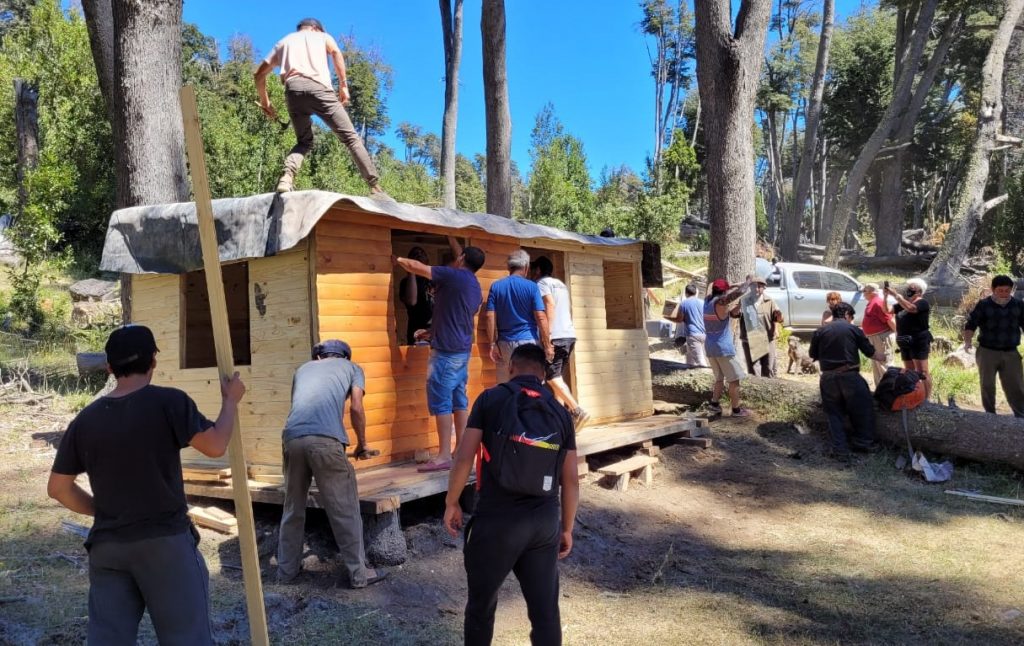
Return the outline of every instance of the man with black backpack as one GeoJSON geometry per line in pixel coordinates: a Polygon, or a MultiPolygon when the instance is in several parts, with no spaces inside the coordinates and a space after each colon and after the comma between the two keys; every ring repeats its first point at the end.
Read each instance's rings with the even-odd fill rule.
{"type": "Polygon", "coordinates": [[[514,573],[521,586],[531,624],[531,644],[547,646],[561,644],[557,559],[565,558],[572,549],[572,535],[579,494],[575,438],[571,417],[543,384],[546,366],[545,350],[535,344],[518,346],[510,356],[510,380],[482,393],[475,401],[450,474],[444,521],[449,532],[455,537],[464,522],[459,500],[476,459],[479,497],[475,511],[465,528],[464,562],[468,581],[468,599],[465,615],[465,645],[491,644],[498,592],[510,571],[514,573]]]}

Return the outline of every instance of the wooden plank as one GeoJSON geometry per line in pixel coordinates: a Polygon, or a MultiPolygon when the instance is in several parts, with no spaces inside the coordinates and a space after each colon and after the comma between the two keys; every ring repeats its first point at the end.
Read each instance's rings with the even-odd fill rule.
{"type": "Polygon", "coordinates": [[[674,440],[676,443],[685,445],[694,446],[704,449],[709,448],[712,444],[712,439],[707,437],[679,437],[674,440]]]}
{"type": "Polygon", "coordinates": [[[601,467],[596,470],[599,474],[617,476],[639,470],[649,465],[656,464],[659,460],[654,457],[637,455],[618,462],[601,467]]]}
{"type": "Polygon", "coordinates": [[[321,271],[318,266],[316,273],[316,283],[318,288],[323,285],[360,286],[366,286],[387,287],[392,282],[392,274],[381,272],[377,273],[361,272],[347,272],[321,271]]]}
{"type": "MultiPolygon", "coordinates": [[[[195,90],[189,85],[181,89],[180,95],[189,165],[192,180],[202,253],[210,305],[212,326],[214,331],[217,360],[221,378],[230,378],[234,371],[228,317],[211,199],[207,177],[195,90]]],[[[246,477],[232,478],[235,506],[239,516],[239,542],[250,629],[251,642],[260,646],[270,646],[254,527],[253,513],[246,477]]],[[[245,474],[246,466],[239,421],[236,415],[229,445],[229,458],[234,473],[245,474]]]]}
{"type": "Polygon", "coordinates": [[[338,212],[332,209],[319,220],[316,226],[316,234],[318,238],[351,239],[384,242],[390,243],[392,238],[391,228],[385,222],[378,218],[371,224],[359,224],[341,221],[334,215],[338,212]]]}
{"type": "Polygon", "coordinates": [[[612,424],[588,426],[577,434],[577,453],[586,456],[616,448],[636,444],[655,438],[678,434],[694,425],[694,421],[671,416],[660,415],[655,417],[648,417],[612,424]]]}
{"type": "Polygon", "coordinates": [[[972,492],[953,490],[945,490],[946,494],[964,497],[973,500],[990,503],[1017,506],[1024,506],[1024,500],[1013,498],[990,496],[972,492]]]}
{"type": "Polygon", "coordinates": [[[235,534],[238,530],[237,520],[229,514],[215,507],[206,507],[190,506],[188,513],[189,517],[199,526],[206,527],[227,534],[235,534]]]}

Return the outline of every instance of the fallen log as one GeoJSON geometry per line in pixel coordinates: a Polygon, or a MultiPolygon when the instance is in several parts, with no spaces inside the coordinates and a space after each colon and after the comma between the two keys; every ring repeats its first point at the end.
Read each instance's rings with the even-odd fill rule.
{"type": "MultiPolygon", "coordinates": [[[[910,436],[915,449],[985,463],[1006,465],[1024,472],[1024,421],[1007,415],[998,416],[926,403],[909,414],[910,436]]],[[[821,408],[818,386],[789,380],[749,377],[743,381],[741,390],[743,404],[770,416],[773,421],[802,423],[823,432],[828,426],[821,408]]],[[[706,369],[684,369],[674,362],[651,360],[654,398],[662,401],[697,406],[709,400],[712,384],[711,370],[706,369]]],[[[899,413],[877,412],[877,433],[880,440],[897,446],[904,442],[899,413]]]]}
{"type": "MultiPolygon", "coordinates": [[[[843,268],[872,269],[888,269],[918,271],[927,269],[934,254],[930,255],[924,254],[918,255],[884,256],[878,257],[874,256],[852,255],[840,257],[839,266],[843,268]]],[[[819,254],[806,254],[799,254],[801,262],[816,264],[823,264],[823,256],[819,254]]]]}

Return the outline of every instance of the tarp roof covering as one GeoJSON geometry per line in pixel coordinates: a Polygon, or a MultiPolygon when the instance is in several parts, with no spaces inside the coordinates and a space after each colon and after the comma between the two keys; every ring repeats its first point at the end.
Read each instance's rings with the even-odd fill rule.
{"type": "MultiPolygon", "coordinates": [[[[432,208],[316,190],[213,200],[213,205],[221,262],[270,256],[293,247],[310,234],[319,219],[336,204],[348,203],[366,212],[378,214],[402,222],[436,225],[461,229],[475,229],[515,238],[573,241],[593,245],[627,245],[637,241],[579,234],[541,225],[523,223],[493,215],[432,208]]],[[[182,273],[202,268],[202,263],[195,205],[191,202],[126,208],[113,212],[108,226],[100,268],[107,271],[127,273],[182,273]]]]}

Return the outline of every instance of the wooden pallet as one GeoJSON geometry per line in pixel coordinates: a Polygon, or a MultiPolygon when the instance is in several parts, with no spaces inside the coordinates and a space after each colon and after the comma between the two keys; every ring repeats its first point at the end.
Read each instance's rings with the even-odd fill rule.
{"type": "Polygon", "coordinates": [[[623,492],[627,491],[630,480],[634,472],[640,472],[640,476],[645,485],[649,487],[653,485],[654,474],[653,465],[659,462],[658,458],[644,455],[637,455],[627,459],[596,469],[597,474],[616,477],[615,490],[623,492]]]}

